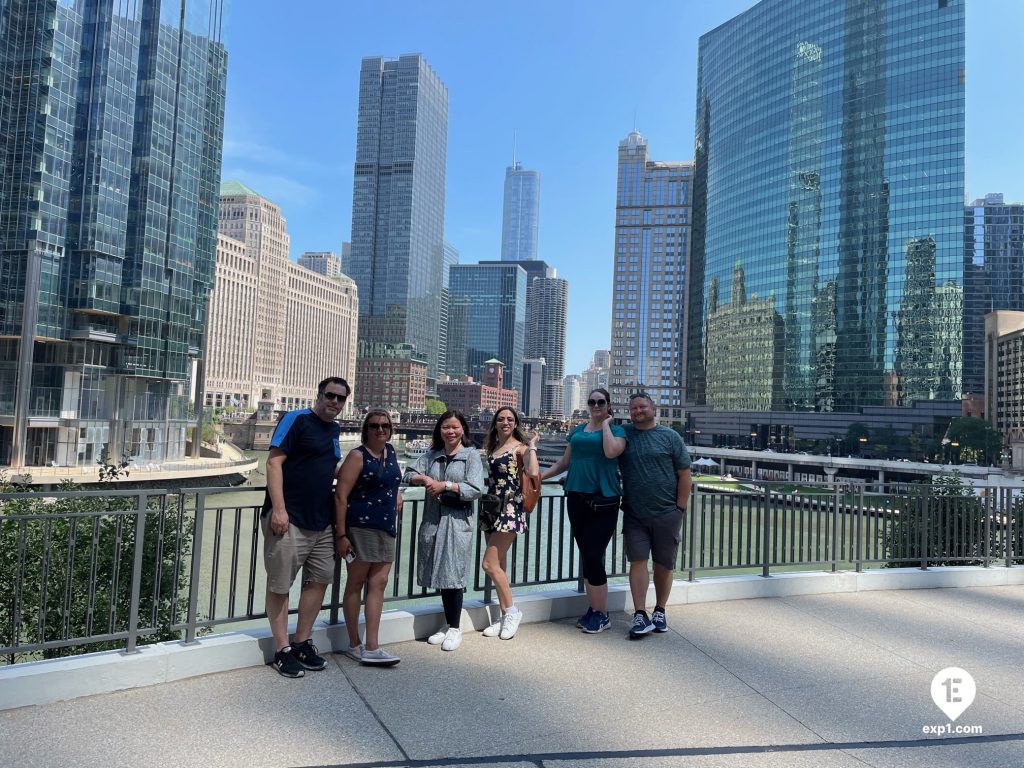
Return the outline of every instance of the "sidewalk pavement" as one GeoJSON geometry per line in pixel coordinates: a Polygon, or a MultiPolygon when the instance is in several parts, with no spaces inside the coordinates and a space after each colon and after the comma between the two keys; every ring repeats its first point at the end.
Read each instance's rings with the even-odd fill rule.
{"type": "Polygon", "coordinates": [[[624,768],[628,766],[718,768],[1007,767],[1024,766],[1024,586],[865,592],[669,606],[669,633],[628,640],[629,615],[615,614],[610,632],[582,635],[571,620],[523,625],[511,642],[467,632],[460,650],[448,653],[419,641],[389,646],[403,661],[391,669],[366,668],[340,654],[329,656],[328,669],[294,681],[258,667],[48,705],[0,712],[0,765],[15,768],[38,766],[516,766],[624,768]],[[977,699],[951,726],[980,726],[983,733],[966,736],[925,734],[924,728],[951,723],[933,702],[930,689],[936,672],[954,666],[967,670],[977,682],[977,699]]]}

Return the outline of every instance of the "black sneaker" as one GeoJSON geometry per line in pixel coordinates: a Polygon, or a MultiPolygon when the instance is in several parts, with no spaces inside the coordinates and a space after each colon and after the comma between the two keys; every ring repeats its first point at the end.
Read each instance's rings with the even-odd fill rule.
{"type": "Polygon", "coordinates": [[[632,624],[629,634],[630,638],[639,638],[654,631],[655,627],[649,618],[645,611],[635,611],[632,624]]]}
{"type": "Polygon", "coordinates": [[[667,621],[664,610],[656,608],[652,614],[652,622],[654,627],[654,631],[658,633],[663,633],[668,631],[667,621]]]}
{"type": "Polygon", "coordinates": [[[301,666],[308,670],[317,671],[326,669],[326,660],[318,654],[316,646],[312,644],[311,640],[307,639],[306,641],[291,646],[291,655],[301,666]]]}
{"type": "Polygon", "coordinates": [[[291,678],[299,678],[303,676],[305,671],[302,665],[294,655],[292,647],[288,646],[276,653],[271,665],[283,676],[291,678]]]}

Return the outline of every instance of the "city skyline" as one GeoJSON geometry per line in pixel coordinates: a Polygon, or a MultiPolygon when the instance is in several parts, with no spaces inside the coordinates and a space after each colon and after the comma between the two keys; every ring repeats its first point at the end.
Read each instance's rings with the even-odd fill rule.
{"type": "MultiPolygon", "coordinates": [[[[463,263],[500,258],[502,186],[513,130],[519,131],[517,157],[545,177],[540,253],[571,285],[566,371],[584,370],[593,351],[609,345],[616,164],[616,143],[635,125],[667,161],[692,161],[698,37],[754,5],[750,0],[725,0],[712,6],[696,3],[654,3],[647,14],[666,35],[663,46],[651,46],[644,36],[620,36],[621,6],[610,3],[567,3],[554,6],[527,3],[516,10],[453,4],[445,15],[411,4],[390,13],[358,6],[321,9],[325,23],[310,27],[307,15],[253,0],[251,12],[231,14],[229,49],[231,57],[224,178],[239,178],[282,206],[292,231],[293,259],[306,250],[337,250],[348,233],[359,63],[365,55],[421,52],[451,92],[445,237],[461,251],[463,263]],[[507,49],[520,47],[525,37],[533,42],[534,53],[527,62],[507,49]],[[270,88],[279,101],[271,119],[261,106],[270,88]],[[267,45],[283,49],[286,67],[265,57],[267,45]],[[633,57],[646,61],[642,77],[620,63],[633,57]],[[317,121],[307,120],[307,104],[314,96],[323,112],[317,121]]],[[[1024,106],[1005,96],[992,73],[1014,71],[1024,58],[1013,34],[1024,27],[1024,4],[990,1],[967,5],[967,197],[971,200],[1001,191],[1008,202],[1024,201],[1024,155],[1006,151],[1006,126],[1018,123],[1024,106]]]]}

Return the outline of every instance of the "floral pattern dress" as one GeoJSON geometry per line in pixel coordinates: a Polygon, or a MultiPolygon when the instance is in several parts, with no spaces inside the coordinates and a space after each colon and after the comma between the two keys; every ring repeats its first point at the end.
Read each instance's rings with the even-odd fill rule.
{"type": "Polygon", "coordinates": [[[485,533],[500,532],[519,534],[527,531],[526,515],[523,506],[523,498],[519,480],[519,457],[515,449],[498,455],[488,457],[488,495],[481,504],[480,519],[481,528],[485,533]]]}

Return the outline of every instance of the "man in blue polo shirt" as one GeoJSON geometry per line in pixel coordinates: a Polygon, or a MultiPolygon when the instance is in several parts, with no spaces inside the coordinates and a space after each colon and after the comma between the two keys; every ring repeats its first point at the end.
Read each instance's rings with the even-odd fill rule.
{"type": "Polygon", "coordinates": [[[312,626],[321,608],[326,590],[333,576],[335,546],[331,527],[333,482],[340,457],[338,417],[351,391],[344,378],[330,377],[319,383],[314,408],[288,412],[280,421],[273,435],[266,469],[267,487],[261,522],[264,537],[264,561],[267,573],[266,609],[277,651],[272,664],[285,677],[302,677],[305,670],[323,670],[327,663],[311,642],[312,626]],[[303,573],[295,635],[290,642],[288,635],[289,591],[300,568],[303,573]]]}
{"type": "Polygon", "coordinates": [[[673,429],[655,424],[655,406],[649,394],[641,392],[632,395],[629,400],[630,425],[626,426],[627,449],[618,457],[623,487],[623,537],[625,553],[630,563],[629,581],[635,610],[630,636],[635,639],[652,632],[668,632],[665,608],[673,582],[674,567],[681,538],[681,528],[692,486],[689,454],[680,436],[673,429]],[[649,618],[645,608],[649,584],[648,557],[653,558],[656,607],[649,618]]]}

